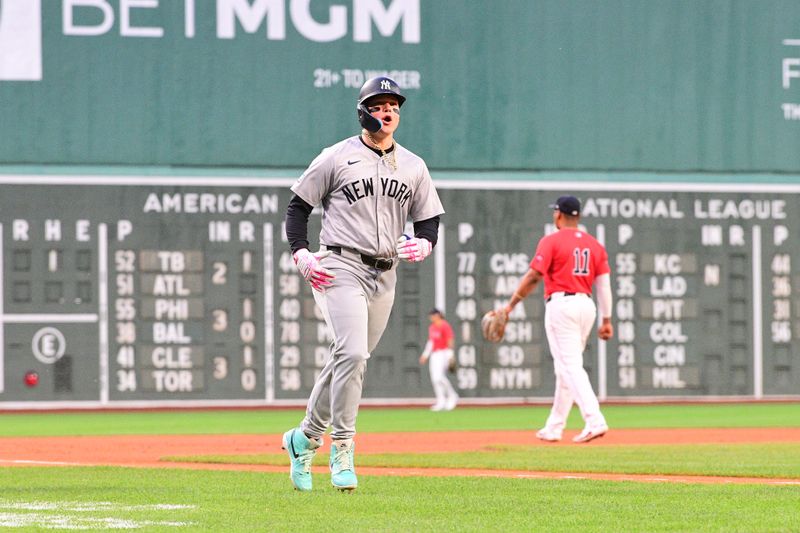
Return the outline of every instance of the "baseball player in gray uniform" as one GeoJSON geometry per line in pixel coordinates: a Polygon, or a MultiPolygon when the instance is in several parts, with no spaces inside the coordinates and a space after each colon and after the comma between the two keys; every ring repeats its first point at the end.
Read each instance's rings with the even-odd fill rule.
{"type": "Polygon", "coordinates": [[[297,268],[313,289],[313,295],[333,336],[329,356],[311,392],[305,416],[299,426],[284,433],[283,444],[291,460],[290,476],[295,488],[304,492],[312,489],[311,463],[327,429],[331,428],[331,482],[339,490],[354,490],[357,485],[354,464],[354,434],[366,363],[385,330],[394,301],[397,261],[419,262],[427,257],[436,243],[440,216],[444,211],[425,162],[418,156],[396,143],[393,136],[400,122],[400,109],[405,99],[395,81],[386,77],[377,77],[367,81],[360,90],[356,111],[363,131],[323,150],[291,188],[294,193],[286,212],[286,233],[297,268]],[[320,204],[323,209],[319,251],[311,252],[307,233],[307,221],[312,209],[320,204]],[[413,223],[414,236],[403,235],[409,217],[413,223]]]}

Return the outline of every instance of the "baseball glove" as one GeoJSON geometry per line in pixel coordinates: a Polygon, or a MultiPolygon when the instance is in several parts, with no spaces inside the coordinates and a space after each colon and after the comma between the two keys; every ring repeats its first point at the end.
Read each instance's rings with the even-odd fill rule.
{"type": "Polygon", "coordinates": [[[454,356],[449,359],[448,364],[448,372],[452,374],[454,374],[455,373],[457,368],[457,364],[455,356],[454,356]]]}
{"type": "Polygon", "coordinates": [[[503,338],[508,319],[508,313],[503,309],[502,309],[488,311],[482,318],[481,323],[482,333],[485,339],[491,342],[500,342],[503,338]]]}

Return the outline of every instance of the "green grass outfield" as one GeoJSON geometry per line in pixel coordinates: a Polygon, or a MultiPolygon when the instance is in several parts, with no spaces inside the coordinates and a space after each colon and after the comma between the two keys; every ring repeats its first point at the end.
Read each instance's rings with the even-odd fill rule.
{"type": "Polygon", "coordinates": [[[288,532],[307,531],[364,532],[433,532],[446,531],[529,532],[619,532],[700,531],[717,532],[800,531],[800,492],[796,488],[749,485],[709,485],[653,484],[575,480],[542,480],[479,478],[416,478],[372,477],[353,494],[341,494],[329,487],[327,478],[321,475],[314,492],[301,494],[288,489],[286,475],[237,472],[103,468],[18,468],[1,471],[0,521],[12,519],[30,526],[22,530],[41,531],[44,524],[111,530],[114,524],[145,526],[144,531],[288,532]]]}
{"type": "MultiPolygon", "coordinates": [[[[787,478],[800,480],[800,443],[716,444],[683,445],[617,446],[568,447],[554,446],[493,446],[478,452],[406,454],[364,454],[357,456],[357,465],[374,467],[427,468],[438,467],[464,469],[517,470],[557,472],[738,477],[787,478]]],[[[172,456],[163,458],[170,461],[226,464],[280,465],[287,464],[286,454],[269,453],[253,455],[172,456]]],[[[329,456],[326,451],[319,451],[314,464],[327,464],[329,456]]]]}
{"type": "MultiPolygon", "coordinates": [[[[240,434],[281,433],[298,425],[305,412],[301,409],[280,409],[276,410],[220,410],[136,412],[112,412],[0,413],[0,436],[40,436],[154,434],[240,434]]],[[[604,406],[603,411],[611,428],[727,428],[734,427],[800,427],[800,403],[758,403],[754,404],[733,404],[604,406]]],[[[549,412],[549,406],[514,406],[510,407],[464,407],[451,412],[432,413],[426,408],[361,408],[358,419],[358,432],[369,432],[480,430],[535,430],[543,425],[549,412]]],[[[583,426],[577,410],[573,408],[567,428],[577,430],[583,426]]]]}
{"type": "MultiPolygon", "coordinates": [[[[315,475],[315,491],[305,495],[292,491],[286,474],[122,468],[15,467],[0,469],[0,525],[19,531],[86,528],[100,531],[135,527],[145,531],[281,531],[318,530],[353,531],[709,531],[800,531],[800,486],[615,482],[584,480],[362,476],[355,494],[341,494],[331,488],[327,474],[315,475]]],[[[681,446],[666,444],[655,446],[502,447],[478,453],[392,457],[388,460],[417,462],[419,466],[463,466],[524,469],[544,465],[555,470],[663,473],[667,471],[702,474],[724,471],[730,475],[800,477],[800,443],[681,446]]],[[[0,414],[0,437],[63,435],[280,433],[297,424],[303,412],[298,409],[288,410],[0,414]]],[[[726,404],[712,405],[607,406],[604,410],[612,428],[697,427],[800,427],[800,404],[726,404]]],[[[540,407],[500,407],[496,408],[460,408],[450,413],[431,413],[425,409],[363,409],[359,417],[359,432],[455,430],[534,429],[543,423],[548,409],[540,407]]],[[[357,464],[387,460],[385,456],[357,457],[357,464]]],[[[571,429],[580,429],[578,415],[571,417],[571,429]]],[[[317,464],[325,464],[322,453],[317,464]]]]}

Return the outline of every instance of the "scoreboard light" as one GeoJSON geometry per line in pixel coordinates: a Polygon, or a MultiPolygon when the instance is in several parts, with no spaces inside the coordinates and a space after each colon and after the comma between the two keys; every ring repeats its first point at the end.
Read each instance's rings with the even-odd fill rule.
{"type": "Polygon", "coordinates": [[[24,382],[27,387],[31,388],[36,387],[39,383],[39,374],[35,371],[27,371],[24,376],[24,382]]]}

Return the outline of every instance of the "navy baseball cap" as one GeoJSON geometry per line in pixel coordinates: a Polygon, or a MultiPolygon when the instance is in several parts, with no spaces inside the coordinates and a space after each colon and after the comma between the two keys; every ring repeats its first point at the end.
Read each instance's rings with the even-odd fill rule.
{"type": "Polygon", "coordinates": [[[576,216],[580,214],[581,206],[580,202],[575,196],[560,196],[554,204],[549,205],[550,209],[558,210],[569,215],[576,216]]]}

